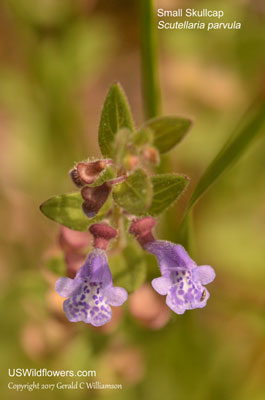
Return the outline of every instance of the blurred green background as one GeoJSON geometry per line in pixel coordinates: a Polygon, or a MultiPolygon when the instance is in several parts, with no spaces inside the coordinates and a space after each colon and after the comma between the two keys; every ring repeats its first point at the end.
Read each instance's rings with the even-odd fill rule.
{"type": "MultiPolygon", "coordinates": [[[[39,213],[39,204],[53,195],[73,191],[73,186],[67,173],[76,161],[100,154],[97,142],[97,129],[102,105],[109,85],[116,80],[120,81],[128,96],[138,127],[143,121],[139,43],[140,38],[137,0],[2,0],[0,4],[0,145],[1,191],[0,205],[1,223],[1,333],[2,397],[12,399],[45,398],[150,399],[211,400],[265,400],[265,268],[264,259],[265,237],[265,171],[264,167],[265,137],[258,139],[241,161],[220,179],[196,207],[194,217],[197,263],[213,265],[218,276],[210,288],[211,297],[206,308],[187,312],[182,316],[172,315],[168,323],[158,330],[138,320],[131,303],[123,308],[123,316],[110,331],[94,330],[82,323],[69,324],[60,312],[61,307],[52,287],[54,278],[42,266],[47,255],[57,251],[58,226],[39,213]],[[106,383],[123,383],[123,391],[77,391],[73,390],[26,392],[7,391],[7,382],[25,383],[35,381],[50,383],[59,381],[51,378],[9,378],[7,368],[97,369],[97,380],[106,383]]],[[[189,8],[224,9],[226,21],[241,21],[242,29],[238,31],[159,31],[159,69],[162,91],[163,113],[192,116],[196,123],[187,138],[163,160],[164,169],[187,174],[192,178],[189,189],[177,205],[169,210],[159,225],[160,238],[176,241],[178,223],[184,207],[198,179],[225,141],[265,80],[265,9],[263,0],[204,1],[198,0],[157,0],[157,7],[166,9],[189,8]]],[[[63,383],[72,382],[70,378],[60,378],[63,383]]]]}

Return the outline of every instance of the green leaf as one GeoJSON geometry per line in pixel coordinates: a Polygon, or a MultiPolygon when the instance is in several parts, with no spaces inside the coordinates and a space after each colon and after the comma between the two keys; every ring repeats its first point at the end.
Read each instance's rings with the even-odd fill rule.
{"type": "Polygon", "coordinates": [[[263,100],[258,106],[249,110],[236,131],[231,136],[213,161],[208,167],[198,183],[190,200],[186,213],[192,208],[211,185],[233,164],[241,157],[261,131],[265,134],[265,100],[263,100]]]}
{"type": "Polygon", "coordinates": [[[141,169],[137,169],[122,183],[114,186],[113,193],[113,197],[117,204],[133,215],[142,215],[147,210],[151,203],[152,195],[152,187],[151,183],[148,178],[147,174],[141,169]]]}
{"type": "Polygon", "coordinates": [[[188,119],[177,117],[158,117],[148,121],[144,124],[143,128],[148,128],[152,131],[153,135],[153,145],[158,149],[160,153],[165,153],[172,149],[176,145],[181,141],[188,131],[191,126],[192,122],[190,119],[188,119]]]}
{"type": "Polygon", "coordinates": [[[143,257],[142,251],[137,247],[133,244],[130,244],[120,253],[110,257],[109,262],[113,277],[113,281],[115,286],[120,286],[126,289],[130,293],[134,291],[140,287],[146,278],[146,264],[143,257]]]}
{"type": "Polygon", "coordinates": [[[190,179],[186,176],[173,174],[161,174],[159,175],[155,175],[151,177],[151,181],[153,186],[153,197],[151,205],[148,211],[151,215],[155,216],[160,214],[164,211],[178,199],[185,189],[190,179]]]}
{"type": "Polygon", "coordinates": [[[113,157],[113,145],[117,132],[123,128],[127,128],[132,131],[134,130],[134,126],[128,102],[125,94],[123,90],[119,84],[115,82],[110,88],[106,97],[101,115],[98,139],[100,148],[103,156],[108,157],[113,157]]]}
{"type": "Polygon", "coordinates": [[[113,160],[114,158],[116,164],[119,165],[123,165],[128,149],[128,148],[132,143],[132,132],[126,128],[124,128],[117,132],[117,133],[114,140],[112,148],[113,148],[113,160]]]}
{"type": "Polygon", "coordinates": [[[147,145],[151,145],[153,142],[153,132],[147,127],[148,128],[143,128],[136,132],[133,137],[133,144],[139,147],[147,145]]]}
{"type": "Polygon", "coordinates": [[[44,202],[40,207],[41,212],[50,219],[71,229],[79,231],[87,231],[90,225],[103,219],[107,211],[110,207],[111,203],[110,197],[95,217],[90,219],[86,217],[82,209],[83,198],[81,196],[80,192],[75,192],[75,193],[59,195],[51,198],[44,202]]]}

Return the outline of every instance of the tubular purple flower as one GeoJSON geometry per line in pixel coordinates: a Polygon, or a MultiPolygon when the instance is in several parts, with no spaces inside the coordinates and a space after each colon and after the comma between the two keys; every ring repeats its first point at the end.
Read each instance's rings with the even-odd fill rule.
{"type": "Polygon", "coordinates": [[[151,232],[151,230],[155,224],[155,220],[149,216],[140,220],[133,222],[130,228],[130,233],[134,234],[145,250],[155,255],[158,261],[161,273],[161,277],[153,279],[152,284],[153,288],[161,295],[166,295],[166,303],[172,310],[178,314],[183,314],[186,310],[205,307],[208,299],[210,295],[208,291],[204,286],[211,282],[215,279],[215,273],[212,267],[207,265],[199,266],[192,260],[182,245],[172,243],[168,241],[159,240],[155,240],[151,232]]]}
{"type": "Polygon", "coordinates": [[[74,322],[84,321],[95,326],[101,326],[109,322],[112,316],[111,306],[121,306],[127,300],[128,295],[125,289],[120,287],[114,287],[105,251],[109,241],[117,235],[117,231],[113,228],[105,223],[91,225],[89,229],[94,238],[94,245],[95,249],[89,254],[84,264],[79,270],[73,280],[67,277],[59,278],[56,283],[56,292],[63,297],[69,298],[63,302],[63,307],[69,321],[74,322]]]}
{"type": "Polygon", "coordinates": [[[69,321],[74,322],[84,321],[85,323],[89,323],[96,327],[101,326],[109,322],[112,316],[111,306],[121,306],[127,300],[128,296],[126,290],[120,287],[114,287],[113,285],[111,272],[109,268],[105,251],[101,249],[94,249],[87,258],[84,264],[73,279],[65,277],[59,278],[56,283],[56,292],[63,297],[69,297],[64,301],[63,306],[64,310],[69,321]]]}

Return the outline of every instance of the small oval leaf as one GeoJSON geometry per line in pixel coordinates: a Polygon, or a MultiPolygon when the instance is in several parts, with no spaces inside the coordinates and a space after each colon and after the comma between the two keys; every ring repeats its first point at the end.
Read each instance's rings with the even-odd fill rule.
{"type": "Polygon", "coordinates": [[[90,225],[103,219],[106,213],[110,207],[111,199],[109,198],[101,209],[95,217],[90,219],[86,217],[82,209],[82,205],[84,201],[79,191],[74,193],[59,195],[51,198],[44,202],[40,207],[41,212],[50,219],[71,229],[81,231],[87,231],[90,225]]]}
{"type": "Polygon", "coordinates": [[[112,157],[113,150],[112,148],[116,134],[123,128],[127,128],[132,131],[134,130],[134,126],[131,114],[129,105],[125,94],[123,90],[119,84],[115,82],[110,88],[108,92],[106,97],[101,115],[98,138],[99,145],[103,156],[108,157],[112,157]]]}
{"type": "Polygon", "coordinates": [[[160,153],[166,153],[177,145],[184,137],[190,128],[192,124],[191,120],[186,118],[166,116],[167,117],[159,117],[152,119],[148,121],[144,124],[143,128],[148,128],[152,131],[153,135],[153,145],[158,149],[160,153]]]}
{"type": "Polygon", "coordinates": [[[161,174],[159,175],[155,175],[151,177],[151,181],[153,186],[153,197],[151,205],[148,211],[151,215],[155,216],[160,214],[176,201],[186,188],[189,181],[189,179],[187,176],[174,174],[161,174]]]}
{"type": "Polygon", "coordinates": [[[148,178],[147,174],[141,169],[137,169],[122,183],[115,186],[113,190],[113,198],[116,203],[130,213],[134,215],[143,215],[150,205],[152,197],[152,187],[151,183],[148,178]]]}

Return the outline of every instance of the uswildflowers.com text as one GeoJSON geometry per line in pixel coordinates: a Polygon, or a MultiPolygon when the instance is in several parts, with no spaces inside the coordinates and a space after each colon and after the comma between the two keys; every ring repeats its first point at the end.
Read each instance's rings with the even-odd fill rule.
{"type": "Polygon", "coordinates": [[[96,377],[97,375],[95,370],[76,370],[78,371],[72,370],[50,370],[45,368],[41,369],[15,368],[10,368],[12,369],[8,369],[8,375],[11,377],[96,377]]]}

